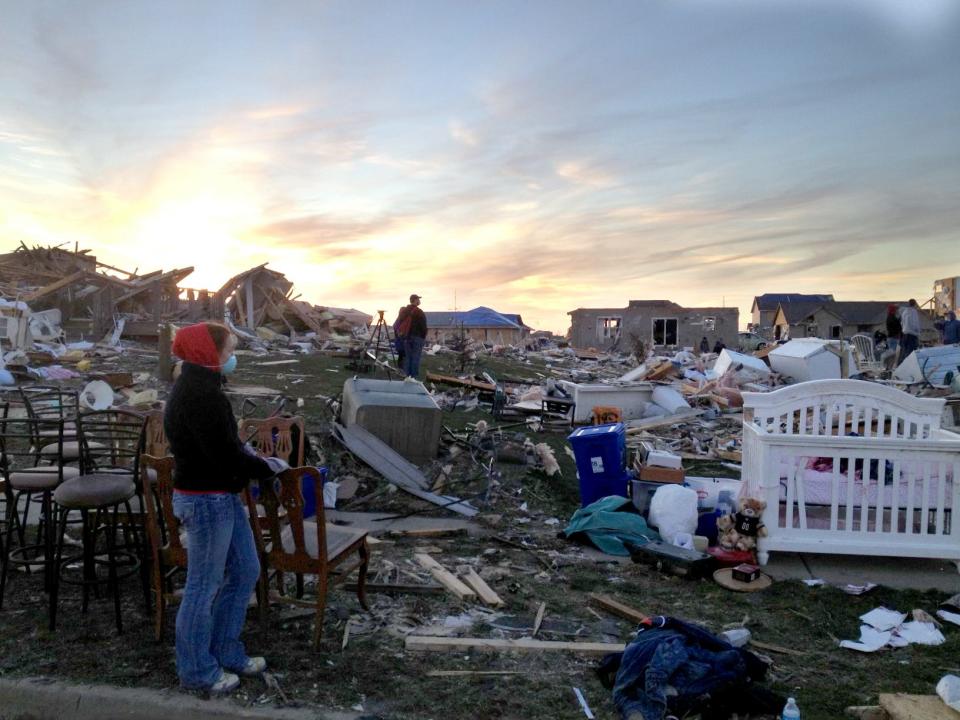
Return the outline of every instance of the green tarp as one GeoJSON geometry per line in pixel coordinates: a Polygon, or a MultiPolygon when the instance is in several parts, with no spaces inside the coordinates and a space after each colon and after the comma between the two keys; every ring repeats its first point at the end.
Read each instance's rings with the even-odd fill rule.
{"type": "Polygon", "coordinates": [[[624,545],[624,541],[641,545],[653,539],[659,539],[659,534],[648,527],[644,518],[639,515],[629,499],[618,496],[608,496],[576,511],[563,532],[566,538],[580,542],[588,542],[607,554],[625,556],[630,554],[624,545]]]}

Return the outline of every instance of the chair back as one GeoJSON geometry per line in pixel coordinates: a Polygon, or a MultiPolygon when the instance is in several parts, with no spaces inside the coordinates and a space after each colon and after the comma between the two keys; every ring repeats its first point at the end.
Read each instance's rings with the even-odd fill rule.
{"type": "Polygon", "coordinates": [[[187,550],[183,545],[180,538],[180,523],[173,511],[173,480],[174,460],[172,456],[158,457],[143,453],[140,460],[141,483],[146,514],[146,526],[152,549],[155,558],[160,558],[165,566],[187,567],[187,550]],[[148,470],[154,470],[156,478],[153,483],[148,480],[148,470]]]}
{"type": "Polygon", "coordinates": [[[164,426],[164,410],[154,409],[145,413],[143,452],[148,455],[159,458],[170,454],[169,442],[166,436],[164,426]]]}
{"type": "Polygon", "coordinates": [[[70,422],[75,421],[79,413],[79,393],[75,391],[62,389],[55,386],[37,385],[20,388],[20,392],[29,417],[44,420],[62,420],[70,422]]]}
{"type": "Polygon", "coordinates": [[[144,419],[140,414],[119,410],[86,411],[79,415],[77,425],[80,447],[80,461],[81,471],[85,474],[122,470],[129,471],[135,482],[139,481],[139,460],[143,443],[144,419]]]}
{"type": "Polygon", "coordinates": [[[872,336],[863,334],[856,334],[851,339],[857,354],[858,363],[861,369],[872,369],[878,364],[876,359],[874,338],[872,336]]]}
{"type": "Polygon", "coordinates": [[[58,472],[61,483],[63,479],[63,455],[65,421],[58,419],[38,419],[30,417],[8,417],[8,407],[5,402],[0,412],[0,475],[5,483],[9,485],[10,473],[32,469],[42,464],[49,465],[49,471],[58,472]]]}
{"type": "Polygon", "coordinates": [[[259,518],[250,491],[246,494],[256,538],[266,538],[270,548],[266,553],[270,567],[277,570],[313,575],[327,560],[325,521],[322,502],[322,478],[316,467],[297,467],[286,470],[275,477],[259,482],[259,502],[264,511],[263,517],[259,518]],[[313,482],[315,496],[318,500],[315,520],[317,553],[314,557],[308,550],[309,539],[305,536],[304,513],[304,499],[302,491],[302,484],[304,477],[313,482]],[[264,523],[267,527],[261,528],[260,523],[264,523]],[[286,535],[287,546],[283,543],[286,535]]]}
{"type": "Polygon", "coordinates": [[[242,440],[249,441],[262,456],[269,457],[277,457],[283,459],[292,467],[299,467],[304,464],[305,446],[305,422],[303,416],[291,416],[293,417],[247,418],[239,422],[239,433],[242,440]]]}

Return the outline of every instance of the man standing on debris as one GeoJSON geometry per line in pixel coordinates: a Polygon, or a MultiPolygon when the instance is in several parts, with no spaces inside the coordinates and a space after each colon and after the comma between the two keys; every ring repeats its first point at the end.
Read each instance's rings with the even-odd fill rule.
{"type": "Polygon", "coordinates": [[[407,376],[417,378],[419,374],[420,361],[428,329],[425,314],[419,307],[421,299],[419,295],[411,294],[409,305],[403,309],[403,319],[398,322],[397,334],[404,338],[404,360],[402,368],[407,376]]]}
{"type": "Polygon", "coordinates": [[[887,352],[884,357],[890,357],[889,353],[892,353],[892,364],[894,367],[897,365],[899,345],[901,340],[902,332],[902,326],[899,318],[897,314],[897,306],[894,304],[889,304],[887,311],[886,323],[887,345],[887,352]]]}
{"type": "Polygon", "coordinates": [[[164,427],[175,462],[173,510],[186,532],[189,555],[186,585],[176,621],[176,665],[182,687],[223,694],[239,686],[239,676],[261,675],[267,666],[263,657],[249,657],[240,638],[250,597],[261,574],[258,553],[241,494],[251,478],[265,480],[288,466],[276,457],[264,460],[247,449],[239,438],[237,421],[222,387],[224,377],[236,367],[235,347],[238,340],[226,326],[216,323],[199,323],[177,331],[172,352],[183,361],[181,373],[172,390],[165,409],[164,427]]]}
{"type": "Polygon", "coordinates": [[[943,343],[947,345],[960,343],[960,320],[957,320],[956,313],[952,311],[947,314],[942,330],[943,336],[943,343]]]}
{"type": "Polygon", "coordinates": [[[917,303],[915,299],[910,299],[908,304],[900,309],[899,313],[899,317],[902,329],[900,360],[905,360],[914,351],[919,348],[919,336],[921,331],[919,313],[917,303]]]}
{"type": "Polygon", "coordinates": [[[716,342],[713,348],[713,353],[719,355],[726,347],[724,342],[722,338],[719,338],[716,342]]]}
{"type": "Polygon", "coordinates": [[[700,342],[699,349],[701,354],[707,354],[710,350],[710,346],[708,340],[705,335],[700,342]]]}
{"type": "Polygon", "coordinates": [[[399,311],[396,319],[393,324],[394,336],[394,347],[397,357],[397,365],[399,369],[403,370],[405,366],[405,337],[401,334],[401,330],[406,325],[405,321],[407,314],[407,306],[402,306],[399,311]]]}

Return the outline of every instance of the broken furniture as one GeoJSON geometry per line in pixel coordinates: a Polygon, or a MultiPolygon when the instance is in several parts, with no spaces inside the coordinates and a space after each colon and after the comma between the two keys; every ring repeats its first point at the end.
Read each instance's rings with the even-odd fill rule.
{"type": "Polygon", "coordinates": [[[857,334],[850,339],[856,354],[856,364],[857,368],[861,373],[868,372],[878,372],[884,369],[884,365],[882,361],[878,360],[876,356],[874,340],[872,336],[863,334],[857,334]]]}
{"type": "Polygon", "coordinates": [[[619,408],[624,420],[639,419],[653,400],[654,385],[650,383],[634,383],[627,385],[580,384],[564,380],[559,383],[571,396],[574,402],[574,424],[587,424],[592,422],[592,408],[599,406],[619,408]]]}
{"type": "Polygon", "coordinates": [[[274,571],[279,593],[274,599],[316,609],[314,636],[314,645],[318,648],[322,634],[326,597],[329,585],[343,582],[353,570],[358,570],[357,595],[362,608],[368,609],[365,594],[365,586],[369,556],[366,531],[343,527],[326,522],[322,502],[317,504],[316,520],[305,520],[304,515],[304,498],[301,486],[304,479],[312,480],[315,497],[322,498],[322,479],[319,471],[311,466],[287,469],[278,476],[259,482],[259,503],[265,511],[264,528],[259,527],[258,512],[249,493],[247,497],[254,534],[261,556],[261,580],[263,589],[268,587],[269,572],[274,571]],[[313,603],[286,596],[284,573],[317,576],[316,598],[313,603]],[[270,542],[264,543],[264,531],[270,542]]]}
{"type": "Polygon", "coordinates": [[[832,341],[813,338],[803,338],[790,341],[777,347],[767,355],[771,367],[774,371],[799,383],[814,380],[840,379],[848,377],[851,370],[855,370],[856,366],[850,346],[841,341],[832,341]]]}
{"type": "Polygon", "coordinates": [[[960,526],[953,524],[952,510],[960,506],[960,435],[940,428],[943,399],[918,398],[887,386],[859,380],[826,380],[802,383],[767,393],[744,393],[743,446],[744,495],[767,501],[763,519],[769,535],[759,539],[759,561],[765,565],[771,552],[782,551],[949,559],[960,562],[960,526]]]}
{"type": "Polygon", "coordinates": [[[937,347],[921,348],[913,352],[899,364],[893,373],[893,379],[905,383],[921,383],[926,382],[932,385],[940,387],[949,385],[947,378],[948,373],[953,373],[955,377],[960,371],[960,345],[946,345],[937,347]]]}
{"type": "Polygon", "coordinates": [[[174,461],[172,457],[159,457],[143,454],[140,461],[141,479],[144,490],[144,504],[146,511],[146,528],[151,550],[151,571],[154,600],[154,627],[155,639],[159,642],[163,640],[164,618],[167,605],[174,597],[172,583],[174,573],[187,568],[187,552],[182,541],[180,523],[173,511],[172,497],[173,493],[173,473],[174,461]],[[148,477],[148,473],[152,474],[153,482],[148,477]]]}
{"type": "Polygon", "coordinates": [[[421,383],[389,380],[351,378],[344,383],[341,422],[346,427],[359,426],[378,438],[414,465],[422,465],[436,458],[442,423],[442,413],[437,403],[421,383]]]}
{"type": "Polygon", "coordinates": [[[559,417],[568,423],[571,427],[573,425],[576,412],[576,403],[572,398],[554,397],[544,396],[541,401],[541,416],[545,418],[550,416],[559,417]]]}

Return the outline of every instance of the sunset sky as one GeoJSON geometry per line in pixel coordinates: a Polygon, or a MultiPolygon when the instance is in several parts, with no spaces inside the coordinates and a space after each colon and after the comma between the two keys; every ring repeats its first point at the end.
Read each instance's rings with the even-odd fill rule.
{"type": "Polygon", "coordinates": [[[393,312],[415,291],[428,311],[489,305],[541,328],[564,332],[575,307],[617,307],[632,299],[667,298],[686,305],[738,305],[745,325],[753,295],[765,292],[828,292],[840,299],[929,299],[934,279],[960,274],[960,3],[953,0],[665,1],[334,1],[48,2],[0,0],[0,251],[27,244],[78,243],[113,265],[145,271],[195,265],[185,285],[215,288],[240,270],[269,260],[311,302],[393,312]]]}

